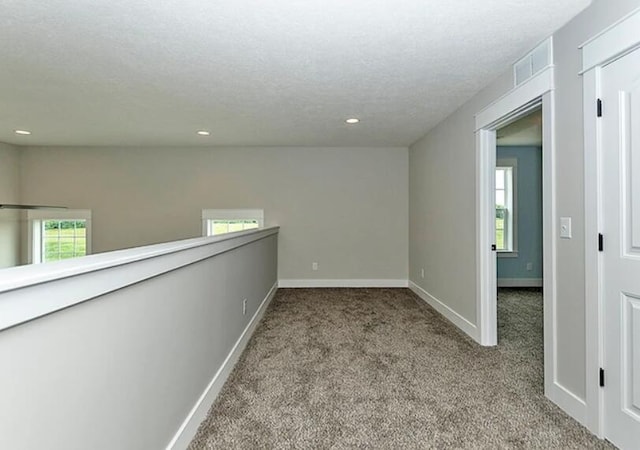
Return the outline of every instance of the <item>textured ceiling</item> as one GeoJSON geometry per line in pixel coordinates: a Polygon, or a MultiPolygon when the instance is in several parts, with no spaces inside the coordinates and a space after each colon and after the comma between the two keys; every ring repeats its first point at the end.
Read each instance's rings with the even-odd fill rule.
{"type": "Polygon", "coordinates": [[[412,143],[496,77],[513,62],[587,6],[590,0],[271,0],[2,0],[0,7],[0,142],[29,145],[274,145],[343,146],[404,146],[412,143]],[[349,127],[343,120],[351,116],[360,117],[362,123],[349,127]],[[14,129],[32,130],[32,136],[15,136],[14,129]],[[208,138],[195,135],[198,128],[212,131],[208,138]]]}

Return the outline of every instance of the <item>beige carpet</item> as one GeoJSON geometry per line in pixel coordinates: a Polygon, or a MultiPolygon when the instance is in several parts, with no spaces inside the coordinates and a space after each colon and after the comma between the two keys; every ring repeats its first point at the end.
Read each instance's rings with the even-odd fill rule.
{"type": "Polygon", "coordinates": [[[280,289],[239,362],[191,444],[190,449],[264,449],[441,448],[610,448],[544,398],[542,388],[542,296],[536,291],[501,291],[499,295],[500,346],[493,348],[479,347],[406,289],[280,289]]]}

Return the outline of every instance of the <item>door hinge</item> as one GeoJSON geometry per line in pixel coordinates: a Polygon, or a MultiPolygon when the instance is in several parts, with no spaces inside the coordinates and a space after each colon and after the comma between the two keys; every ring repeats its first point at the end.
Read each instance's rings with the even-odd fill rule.
{"type": "Polygon", "coordinates": [[[601,99],[597,99],[597,117],[602,117],[603,111],[603,106],[602,101],[601,99]]]}
{"type": "Polygon", "coordinates": [[[605,372],[603,368],[600,368],[599,373],[599,385],[600,387],[604,387],[605,385],[605,372]]]}
{"type": "Polygon", "coordinates": [[[604,250],[604,238],[602,233],[601,232],[598,236],[598,248],[599,252],[603,252],[604,250]]]}

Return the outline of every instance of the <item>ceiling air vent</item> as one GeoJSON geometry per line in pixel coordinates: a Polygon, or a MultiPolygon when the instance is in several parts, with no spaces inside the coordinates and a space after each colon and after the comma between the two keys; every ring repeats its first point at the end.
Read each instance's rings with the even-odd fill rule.
{"type": "Polygon", "coordinates": [[[552,65],[552,47],[552,38],[549,37],[516,63],[514,65],[514,77],[515,87],[523,83],[546,68],[552,65]]]}

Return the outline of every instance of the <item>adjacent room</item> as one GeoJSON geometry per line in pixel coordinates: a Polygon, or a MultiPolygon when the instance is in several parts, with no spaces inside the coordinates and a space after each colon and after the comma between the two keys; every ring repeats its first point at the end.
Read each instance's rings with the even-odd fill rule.
{"type": "Polygon", "coordinates": [[[497,277],[498,345],[508,347],[522,358],[528,360],[528,374],[537,381],[531,385],[543,389],[544,366],[543,265],[543,207],[542,170],[543,154],[542,109],[538,108],[497,130],[495,195],[496,221],[497,277]]]}
{"type": "Polygon", "coordinates": [[[408,1],[375,0],[282,2],[178,0],[6,1],[0,7],[0,449],[427,448],[636,448],[640,438],[640,313],[640,247],[637,124],[630,119],[637,108],[640,41],[640,0],[408,1]]]}

